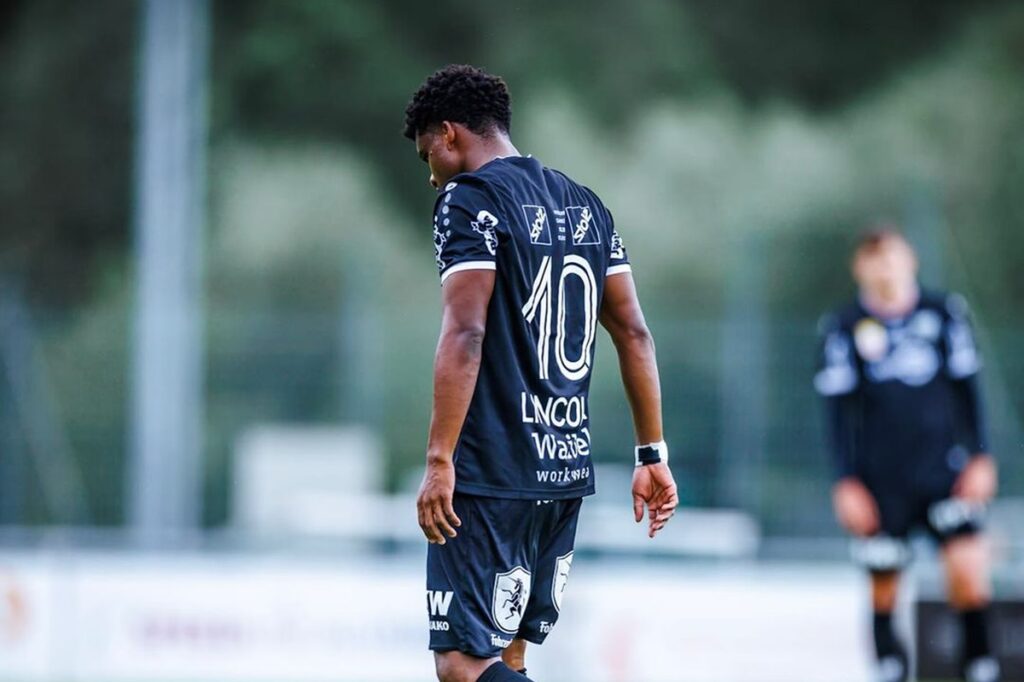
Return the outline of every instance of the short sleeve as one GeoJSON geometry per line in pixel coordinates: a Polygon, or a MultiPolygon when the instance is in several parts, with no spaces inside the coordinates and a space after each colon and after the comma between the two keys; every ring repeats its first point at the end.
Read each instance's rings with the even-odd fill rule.
{"type": "Polygon", "coordinates": [[[828,316],[818,325],[822,338],[819,367],[814,379],[814,386],[818,393],[825,397],[834,397],[852,393],[859,386],[859,378],[852,340],[848,331],[842,328],[834,317],[828,316]]]}
{"type": "Polygon", "coordinates": [[[610,233],[609,244],[609,263],[606,272],[606,277],[620,273],[631,272],[631,266],[625,246],[622,239],[616,229],[614,223],[611,213],[606,211],[610,233]]]}
{"type": "Polygon", "coordinates": [[[442,283],[451,275],[459,271],[479,269],[495,270],[499,231],[505,229],[496,203],[482,187],[464,182],[453,181],[447,184],[436,202],[433,221],[433,231],[436,263],[442,283]]]}
{"type": "Polygon", "coordinates": [[[946,351],[946,366],[948,374],[952,379],[963,379],[977,374],[981,367],[981,362],[975,341],[967,303],[963,297],[957,294],[952,294],[947,297],[946,306],[948,316],[945,333],[946,351]]]}

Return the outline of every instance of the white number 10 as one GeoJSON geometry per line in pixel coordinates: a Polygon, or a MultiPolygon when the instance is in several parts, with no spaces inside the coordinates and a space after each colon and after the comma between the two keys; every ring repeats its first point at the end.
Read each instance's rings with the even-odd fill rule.
{"type": "MultiPolygon", "coordinates": [[[[557,322],[555,338],[555,355],[558,368],[567,379],[577,381],[587,376],[591,367],[591,352],[595,337],[597,317],[597,286],[594,274],[587,260],[577,255],[565,255],[562,271],[558,283],[558,293],[557,322]],[[566,281],[569,276],[577,276],[583,285],[584,323],[584,336],[579,357],[571,360],[566,350],[566,281]]],[[[552,305],[553,297],[551,256],[544,256],[532,287],[531,295],[521,311],[528,322],[539,321],[539,331],[537,339],[540,379],[549,379],[550,340],[552,330],[552,305]]]]}

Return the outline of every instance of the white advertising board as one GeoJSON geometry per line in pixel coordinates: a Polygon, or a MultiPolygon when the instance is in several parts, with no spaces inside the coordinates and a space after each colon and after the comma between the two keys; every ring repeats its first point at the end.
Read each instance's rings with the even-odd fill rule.
{"type": "MultiPolygon", "coordinates": [[[[416,559],[365,561],[288,558],[272,559],[241,555],[163,555],[101,554],[45,556],[0,553],[0,680],[94,682],[285,682],[421,682],[432,678],[432,660],[428,651],[422,562],[416,559]]],[[[867,679],[864,584],[854,569],[734,567],[599,562],[580,557],[573,565],[560,620],[546,644],[529,652],[528,665],[544,682],[699,682],[857,682],[867,679]]]]}

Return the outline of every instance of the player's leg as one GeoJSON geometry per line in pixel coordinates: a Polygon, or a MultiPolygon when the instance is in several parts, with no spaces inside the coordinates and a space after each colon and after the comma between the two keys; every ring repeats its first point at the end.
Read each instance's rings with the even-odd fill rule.
{"type": "Polygon", "coordinates": [[[526,674],[525,659],[525,654],[527,641],[516,636],[508,647],[506,647],[502,654],[502,660],[508,667],[524,675],[526,674]]]}
{"type": "Polygon", "coordinates": [[[529,682],[529,678],[512,669],[499,658],[483,659],[475,657],[455,651],[435,653],[435,664],[439,682],[529,682]]]}
{"type": "Polygon", "coordinates": [[[907,649],[896,633],[893,621],[893,616],[898,599],[901,572],[909,562],[911,555],[906,539],[911,523],[910,497],[902,490],[875,486],[870,488],[879,510],[880,532],[874,536],[856,539],[853,546],[853,554],[856,561],[869,571],[870,577],[872,608],[872,632],[876,655],[877,679],[883,682],[904,682],[909,676],[907,649]]]}
{"type": "Polygon", "coordinates": [[[471,656],[458,651],[450,651],[446,652],[435,652],[435,665],[438,682],[477,682],[489,667],[501,659],[494,657],[487,659],[471,656]]]}
{"type": "Polygon", "coordinates": [[[986,608],[991,600],[988,551],[983,536],[978,534],[960,536],[947,541],[942,547],[942,554],[947,574],[948,595],[951,606],[961,611],[965,610],[986,608]]]}
{"type": "Polygon", "coordinates": [[[908,678],[908,659],[905,647],[896,634],[893,622],[893,614],[897,603],[901,572],[897,570],[877,570],[871,572],[872,626],[872,631],[878,669],[878,678],[883,682],[902,682],[908,678]]]}
{"type": "Polygon", "coordinates": [[[985,512],[984,507],[952,496],[932,502],[928,509],[927,528],[940,545],[947,581],[947,596],[952,607],[960,613],[963,632],[962,671],[967,682],[996,682],[1000,676],[999,666],[991,651],[988,629],[988,613],[991,596],[989,548],[982,533],[985,512]]]}
{"type": "Polygon", "coordinates": [[[994,682],[999,679],[999,667],[992,655],[988,627],[991,592],[988,548],[982,535],[975,533],[954,537],[943,544],[942,553],[946,571],[949,603],[960,615],[963,632],[963,672],[967,682],[994,682]]]}

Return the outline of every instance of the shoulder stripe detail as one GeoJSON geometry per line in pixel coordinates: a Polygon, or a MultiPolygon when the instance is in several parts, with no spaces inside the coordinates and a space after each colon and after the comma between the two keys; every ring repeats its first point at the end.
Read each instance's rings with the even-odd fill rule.
{"type": "Polygon", "coordinates": [[[620,264],[611,266],[607,268],[606,273],[606,277],[609,276],[624,273],[631,272],[631,265],[627,263],[625,264],[620,264]]]}
{"type": "Polygon", "coordinates": [[[441,283],[443,284],[449,276],[457,272],[469,270],[496,270],[496,261],[468,261],[455,264],[446,269],[441,275],[441,283]]]}

